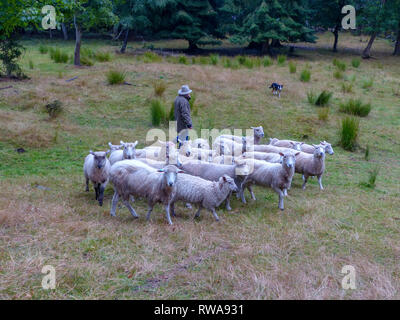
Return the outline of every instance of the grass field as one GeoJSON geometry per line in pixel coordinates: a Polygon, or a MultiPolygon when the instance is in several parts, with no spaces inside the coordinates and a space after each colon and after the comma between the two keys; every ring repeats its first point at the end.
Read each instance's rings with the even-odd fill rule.
{"type": "MultiPolygon", "coordinates": [[[[376,59],[362,60],[358,68],[352,67],[352,60],[359,56],[346,50],[334,54],[326,49],[333,40],[329,34],[321,36],[317,44],[308,45],[312,50],[299,49],[280,66],[274,58],[271,66],[263,67],[262,58],[252,57],[247,65],[239,65],[236,58],[220,58],[215,66],[203,57],[187,57],[186,65],[176,57],[158,58],[133,55],[133,49],[142,47],[143,43],[130,44],[127,55],[115,54],[118,47],[96,41],[84,41],[83,47],[111,52],[111,62],[97,62],[91,67],[74,68],[71,63],[54,63],[48,54],[40,54],[38,41],[25,41],[26,51],[22,60],[23,69],[31,79],[23,82],[0,81],[0,87],[14,86],[0,91],[0,299],[324,299],[400,299],[400,293],[400,102],[400,59],[391,56],[392,48],[387,41],[379,39],[374,46],[376,59]],[[194,128],[246,128],[262,125],[267,137],[289,138],[314,143],[324,139],[334,144],[335,154],[326,158],[326,172],[323,179],[325,190],[320,191],[316,179],[310,179],[306,191],[301,190],[301,176],[296,174],[283,212],[279,212],[277,195],[270,189],[255,188],[257,201],[245,205],[234,198],[231,213],[219,208],[221,221],[217,223],[209,212],[203,211],[201,219],[193,220],[194,213],[180,205],[173,226],[167,225],[162,206],[157,205],[151,221],[145,221],[146,205],[144,201],[134,202],[141,219],[133,220],[126,207],[119,207],[116,219],[109,216],[112,187],[107,186],[104,207],[99,207],[92,193],[84,193],[83,161],[89,150],[105,150],[108,142],[139,141],[138,147],[143,147],[146,133],[151,127],[150,102],[153,97],[153,82],[161,77],[167,85],[163,100],[169,108],[181,84],[189,84],[196,94],[199,115],[194,116],[194,128]],[[360,120],[359,146],[355,152],[344,151],[337,143],[340,121],[345,115],[339,112],[339,103],[358,97],[372,106],[370,114],[360,120]],[[307,102],[307,93],[312,91],[318,94],[324,90],[333,92],[327,121],[318,120],[318,107],[307,102]],[[41,268],[48,264],[56,267],[56,290],[43,290],[41,268]],[[357,289],[342,290],[342,267],[346,265],[355,266],[357,289]],[[130,85],[107,85],[106,73],[110,70],[123,70],[130,85]],[[65,109],[56,119],[49,120],[44,106],[56,99],[63,103],[65,109]],[[284,83],[284,90],[279,100],[266,87],[272,82],[284,83]],[[370,173],[378,165],[380,169],[375,188],[365,186],[370,173]],[[334,57],[347,64],[341,78],[335,78],[334,57]],[[309,69],[312,77],[309,82],[300,82],[300,72],[309,69]],[[289,61],[297,65],[297,72],[289,73],[289,61]],[[370,151],[369,161],[364,160],[367,145],[370,151]],[[22,147],[26,153],[15,152],[22,147]],[[79,76],[73,82],[64,81],[79,76]],[[352,90],[342,90],[344,84],[352,90]]],[[[343,34],[338,48],[362,49],[367,39],[343,34]]],[[[60,48],[72,55],[74,42],[42,41],[47,46],[60,48]]],[[[177,48],[184,45],[183,41],[154,42],[154,47],[177,48]]]]}

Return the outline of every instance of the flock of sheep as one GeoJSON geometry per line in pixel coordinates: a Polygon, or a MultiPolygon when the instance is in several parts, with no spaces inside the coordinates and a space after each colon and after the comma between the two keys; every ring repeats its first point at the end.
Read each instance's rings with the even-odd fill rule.
{"type": "Polygon", "coordinates": [[[310,176],[317,176],[320,189],[323,189],[322,178],[325,168],[325,153],[333,155],[332,145],[322,140],[319,145],[310,145],[297,141],[270,139],[270,144],[259,144],[264,135],[263,127],[252,127],[254,135],[245,137],[230,135],[221,135],[214,140],[211,149],[208,140],[202,139],[180,141],[180,149],[172,142],[159,142],[161,146],[153,146],[136,150],[137,143],[125,143],[121,140],[120,145],[109,144],[110,149],[105,152],[90,152],[84,163],[84,173],[86,181],[86,191],[89,191],[89,180],[93,183],[97,200],[102,207],[104,191],[109,181],[113,184],[114,190],[110,215],[115,216],[116,208],[120,197],[134,218],[139,217],[129,201],[135,201],[135,197],[147,198],[148,206],[147,220],[149,219],[155,204],[159,202],[164,205],[168,222],[172,224],[170,215],[175,216],[174,203],[181,200],[190,208],[192,203],[199,207],[195,216],[198,217],[202,208],[210,210],[218,222],[219,219],[215,209],[225,200],[227,210],[231,210],[230,197],[233,192],[246,204],[244,192],[248,188],[253,200],[256,200],[252,188],[253,184],[271,188],[279,195],[279,209],[284,210],[283,200],[290,188],[295,171],[303,176],[303,190],[306,186],[307,180],[310,176]]]}

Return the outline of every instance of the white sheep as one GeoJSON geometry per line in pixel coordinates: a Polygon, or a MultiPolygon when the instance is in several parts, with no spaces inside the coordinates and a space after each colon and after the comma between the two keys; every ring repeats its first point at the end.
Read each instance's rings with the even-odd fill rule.
{"type": "Polygon", "coordinates": [[[317,176],[319,185],[321,190],[323,190],[322,181],[322,176],[324,172],[325,168],[325,147],[318,145],[313,145],[314,153],[312,154],[301,152],[296,156],[295,172],[302,174],[303,182],[302,186],[303,190],[306,188],[306,184],[309,176],[317,176]]]}
{"type": "Polygon", "coordinates": [[[207,149],[205,150],[210,149],[209,141],[205,139],[200,138],[196,138],[192,143],[192,148],[207,149]]]}
{"type": "Polygon", "coordinates": [[[247,143],[252,144],[259,144],[264,135],[263,126],[258,126],[260,127],[251,127],[252,130],[253,128],[253,136],[244,137],[224,134],[218,137],[214,140],[221,139],[225,139],[232,140],[236,142],[241,144],[244,138],[245,140],[246,138],[247,143]]]}
{"type": "Polygon", "coordinates": [[[276,153],[284,153],[291,152],[294,150],[289,148],[280,147],[269,145],[254,145],[253,149],[254,149],[253,151],[257,152],[276,153]]]}
{"type": "MultiPolygon", "coordinates": [[[[264,161],[254,160],[246,160],[252,162],[253,169],[247,177],[240,189],[240,195],[243,202],[247,202],[244,197],[244,188],[245,186],[249,187],[250,184],[254,184],[272,188],[279,196],[279,203],[278,207],[282,210],[284,210],[283,198],[287,195],[287,190],[290,189],[291,183],[295,170],[296,157],[292,152],[280,154],[282,158],[282,163],[269,163],[264,161]]],[[[249,189],[253,199],[256,200],[251,188],[249,189]]]]}
{"type": "MultiPolygon", "coordinates": [[[[210,181],[218,181],[221,176],[227,175],[235,180],[238,187],[249,173],[249,168],[245,162],[237,160],[235,160],[235,163],[230,165],[224,164],[218,164],[199,161],[194,160],[181,163],[180,168],[186,173],[192,175],[197,176],[210,181]]],[[[230,203],[230,195],[228,195],[226,203],[226,208],[229,212],[231,210],[230,203]]]]}
{"type": "Polygon", "coordinates": [[[259,145],[254,145],[250,143],[247,143],[247,140],[245,139],[240,143],[236,142],[233,140],[226,139],[224,138],[217,138],[213,144],[213,148],[217,153],[219,155],[226,154],[224,155],[229,155],[238,156],[245,152],[250,152],[254,151],[256,146],[261,146],[259,145]]]}
{"type": "Polygon", "coordinates": [[[170,141],[165,142],[161,141],[158,141],[161,146],[150,146],[143,149],[136,149],[136,158],[142,158],[155,160],[160,161],[165,161],[168,163],[176,163],[177,159],[177,155],[178,153],[185,157],[190,156],[191,152],[191,141],[183,141],[180,149],[176,149],[176,147],[174,143],[170,141]]]}
{"type": "Polygon", "coordinates": [[[280,147],[290,148],[299,151],[301,151],[301,145],[305,143],[301,142],[300,142],[289,140],[280,140],[276,138],[270,138],[270,143],[269,145],[280,147]]]}
{"type": "Polygon", "coordinates": [[[86,182],[86,192],[90,191],[89,190],[89,180],[93,183],[95,191],[95,199],[98,200],[100,206],[104,205],[103,204],[104,192],[109,180],[110,164],[109,158],[108,160],[107,155],[110,151],[104,152],[93,152],[91,149],[90,152],[86,157],[84,163],[84,174],[86,182]]]}
{"type": "Polygon", "coordinates": [[[188,158],[194,160],[199,160],[203,161],[212,162],[215,156],[216,157],[218,155],[217,151],[211,149],[207,149],[197,148],[192,147],[191,152],[191,156],[188,158]]]}
{"type": "Polygon", "coordinates": [[[115,151],[116,151],[121,149],[122,145],[113,145],[110,141],[108,144],[110,149],[110,153],[111,151],[110,155],[115,151]]]}
{"type": "Polygon", "coordinates": [[[232,191],[237,193],[238,189],[233,179],[227,175],[224,175],[217,180],[219,181],[209,181],[196,176],[185,174],[180,174],[178,177],[178,181],[175,194],[174,199],[171,205],[171,212],[175,217],[174,203],[178,201],[182,201],[193,204],[198,204],[199,208],[194,217],[199,217],[201,209],[205,208],[211,211],[217,222],[219,218],[215,210],[229,195],[232,191]]]}
{"type": "Polygon", "coordinates": [[[159,202],[165,205],[166,217],[169,224],[172,224],[170,213],[170,205],[175,195],[176,189],[177,174],[183,171],[172,165],[168,165],[161,169],[155,169],[138,160],[123,160],[112,166],[110,173],[110,179],[113,184],[115,192],[112,201],[110,214],[114,217],[119,197],[122,197],[124,204],[135,218],[139,217],[130,204],[129,199],[130,195],[147,198],[148,204],[148,208],[147,219],[149,219],[155,203],[159,202]]]}
{"type": "MultiPolygon", "coordinates": [[[[313,154],[315,150],[314,145],[311,145],[303,143],[301,146],[301,151],[306,153],[313,154]]],[[[325,141],[321,141],[320,144],[320,145],[324,147],[326,153],[330,154],[328,155],[333,155],[334,153],[333,149],[331,144],[325,141]]]]}
{"type": "Polygon", "coordinates": [[[120,141],[120,143],[123,148],[123,150],[116,150],[111,153],[110,157],[110,161],[111,165],[112,165],[117,162],[123,160],[131,159],[135,159],[136,157],[136,145],[138,144],[138,140],[133,143],[126,143],[122,141],[120,141]]]}
{"type": "Polygon", "coordinates": [[[266,161],[272,163],[281,163],[282,159],[282,158],[279,153],[273,153],[259,152],[253,151],[255,152],[247,152],[243,153],[243,157],[249,159],[253,159],[266,161]]]}

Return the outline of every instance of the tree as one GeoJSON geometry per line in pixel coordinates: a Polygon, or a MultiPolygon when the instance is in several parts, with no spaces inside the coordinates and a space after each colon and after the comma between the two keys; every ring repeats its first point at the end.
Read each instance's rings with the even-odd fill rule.
{"type": "Polygon", "coordinates": [[[230,39],[234,42],[240,43],[249,42],[250,46],[261,50],[261,53],[266,53],[271,54],[271,44],[277,44],[281,42],[296,42],[300,41],[315,42],[315,37],[313,31],[307,25],[306,20],[308,13],[308,9],[304,6],[305,2],[292,0],[283,2],[275,0],[260,0],[256,1],[236,0],[231,0],[222,9],[226,11],[231,9],[230,15],[234,18],[229,27],[235,32],[230,39]]]}
{"type": "Polygon", "coordinates": [[[198,49],[198,45],[211,44],[219,43],[213,37],[219,38],[223,37],[218,27],[217,2],[209,0],[166,0],[166,5],[162,10],[155,14],[153,19],[156,35],[163,38],[169,38],[184,39],[189,42],[189,51],[194,51],[198,49]]]}

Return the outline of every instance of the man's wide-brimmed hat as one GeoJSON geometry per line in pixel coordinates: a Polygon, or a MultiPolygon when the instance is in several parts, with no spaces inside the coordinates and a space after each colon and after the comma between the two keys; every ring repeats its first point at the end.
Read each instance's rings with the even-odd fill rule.
{"type": "Polygon", "coordinates": [[[179,95],[186,95],[191,93],[192,91],[189,87],[188,85],[183,85],[179,91],[178,92],[179,95]]]}

